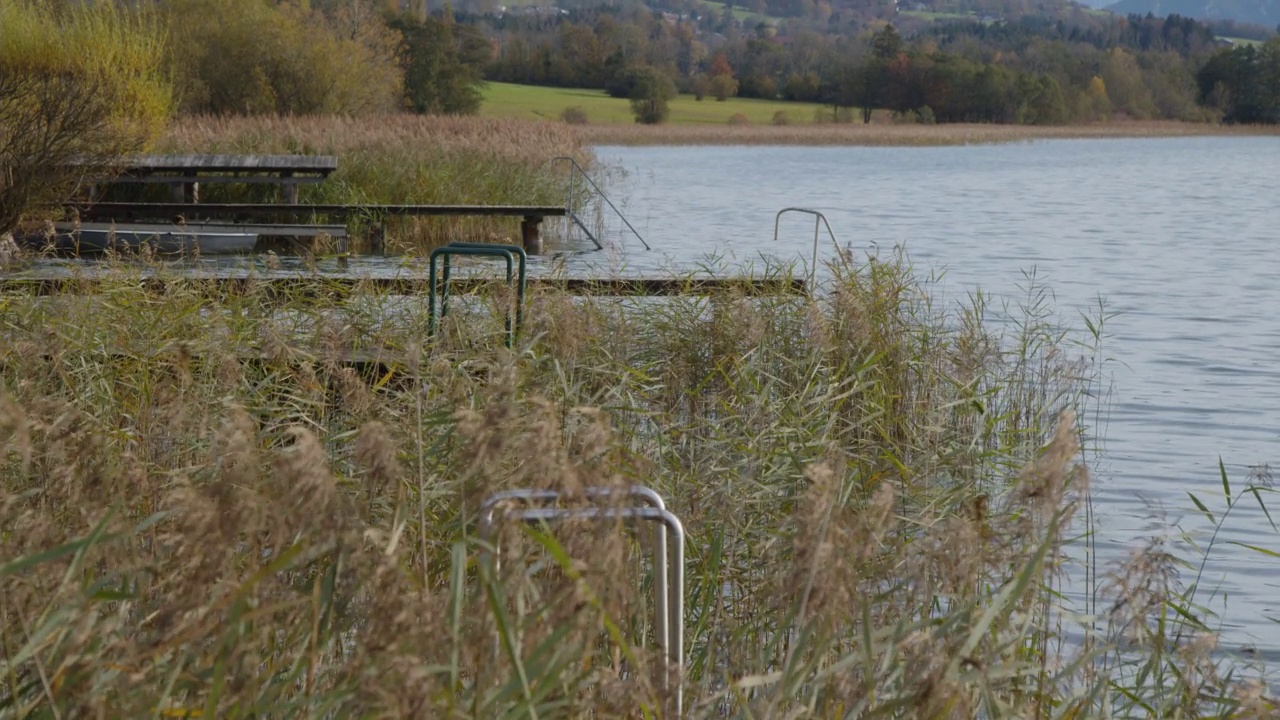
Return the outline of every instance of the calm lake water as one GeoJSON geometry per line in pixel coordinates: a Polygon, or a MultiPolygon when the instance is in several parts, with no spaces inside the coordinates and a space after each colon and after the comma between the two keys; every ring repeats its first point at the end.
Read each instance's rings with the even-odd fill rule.
{"type": "MultiPolygon", "coordinates": [[[[785,215],[778,243],[774,242],[774,214],[788,205],[818,209],[828,217],[838,240],[861,254],[904,246],[920,272],[947,270],[938,294],[957,301],[974,288],[1016,300],[1030,270],[1053,291],[1056,314],[1083,331],[1080,312],[1097,317],[1099,297],[1116,316],[1107,321],[1104,350],[1114,384],[1105,428],[1105,452],[1094,468],[1100,558],[1117,561],[1163,523],[1180,522],[1190,530],[1205,526],[1187,495],[1193,491],[1215,511],[1224,506],[1218,462],[1220,456],[1234,485],[1243,485],[1250,465],[1280,465],[1280,147],[1276,138],[1048,141],[994,146],[935,148],[799,148],[795,147],[597,148],[597,156],[616,170],[607,192],[654,250],[646,253],[633,238],[617,236],[630,269],[694,265],[714,253],[729,263],[747,263],[763,255],[807,260],[813,248],[813,218],[785,215]]],[[[1280,552],[1280,538],[1260,512],[1242,505],[1221,536],[1202,581],[1206,590],[1219,583],[1228,597],[1223,630],[1228,647],[1254,646],[1272,664],[1280,658],[1280,562],[1224,543],[1236,540],[1280,552]]]]}

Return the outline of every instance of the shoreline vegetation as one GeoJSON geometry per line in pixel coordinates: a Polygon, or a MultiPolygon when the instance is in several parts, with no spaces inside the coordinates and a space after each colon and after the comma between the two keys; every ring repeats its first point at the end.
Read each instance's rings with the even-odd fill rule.
{"type": "MultiPolygon", "coordinates": [[[[503,347],[500,295],[457,307],[434,339],[425,340],[425,306],[373,293],[340,306],[254,289],[213,298],[177,277],[165,297],[155,298],[133,274],[170,271],[123,263],[114,286],[91,298],[5,297],[0,355],[0,714],[22,717],[496,717],[664,717],[663,668],[652,641],[651,571],[620,525],[565,524],[549,532],[502,522],[502,568],[485,563],[475,527],[482,499],[510,488],[654,487],[687,528],[685,717],[1263,717],[1277,709],[1255,668],[1217,651],[1210,590],[1177,574],[1187,561],[1160,535],[1094,576],[1096,604],[1067,615],[1063,575],[1081,573],[1078,539],[1089,523],[1088,447],[1098,349],[1073,345],[1036,287],[1003,325],[978,294],[966,306],[939,308],[904,256],[833,259],[831,293],[822,298],[714,296],[620,303],[547,291],[530,298],[525,331],[513,351],[503,347]],[[393,359],[391,371],[361,371],[341,359],[357,349],[393,359]]],[[[1228,502],[1253,502],[1253,487],[1232,489],[1223,475],[1228,502]]],[[[1222,500],[1196,504],[1219,513],[1222,500]]]]}
{"type": "Polygon", "coordinates": [[[1212,124],[1174,121],[1115,121],[1107,123],[1043,126],[981,124],[823,124],[780,126],[764,125],[730,126],[682,125],[599,124],[574,127],[583,142],[592,145],[776,145],[849,146],[946,146],[1009,143],[1061,139],[1216,137],[1280,137],[1280,127],[1212,124]]]}

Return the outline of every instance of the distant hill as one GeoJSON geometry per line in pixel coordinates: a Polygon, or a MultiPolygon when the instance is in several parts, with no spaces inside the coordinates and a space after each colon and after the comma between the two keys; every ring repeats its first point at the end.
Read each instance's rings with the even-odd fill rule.
{"type": "Polygon", "coordinates": [[[1205,20],[1229,20],[1261,26],[1267,28],[1276,28],[1280,21],[1280,0],[1121,0],[1108,6],[1108,10],[1123,15],[1132,14],[1164,16],[1175,14],[1205,20]]]}

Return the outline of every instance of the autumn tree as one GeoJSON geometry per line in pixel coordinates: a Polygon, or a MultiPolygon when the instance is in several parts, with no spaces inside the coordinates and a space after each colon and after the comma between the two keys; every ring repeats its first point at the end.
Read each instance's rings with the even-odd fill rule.
{"type": "Polygon", "coordinates": [[[360,2],[344,3],[331,13],[290,3],[266,3],[259,0],[167,0],[174,50],[182,56],[174,58],[183,111],[222,114],[272,114],[361,113],[387,111],[401,106],[403,97],[403,71],[396,59],[400,38],[360,2]]]}
{"type": "Polygon", "coordinates": [[[88,180],[111,171],[123,156],[143,150],[163,128],[172,109],[172,89],[167,79],[162,28],[144,15],[134,15],[109,3],[73,4],[56,12],[46,3],[8,0],[0,3],[0,234],[11,231],[27,214],[39,206],[64,200],[88,180]]]}
{"type": "Polygon", "coordinates": [[[719,51],[712,59],[709,65],[707,73],[709,80],[708,90],[717,100],[722,102],[737,94],[739,87],[739,83],[734,77],[732,68],[725,53],[719,51]]]}

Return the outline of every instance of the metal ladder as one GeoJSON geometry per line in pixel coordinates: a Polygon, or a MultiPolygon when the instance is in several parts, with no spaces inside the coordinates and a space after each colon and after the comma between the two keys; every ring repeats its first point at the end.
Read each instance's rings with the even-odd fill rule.
{"type": "Polygon", "coordinates": [[[596,236],[578,214],[578,210],[587,203],[578,206],[575,180],[578,176],[585,181],[587,189],[592,195],[600,198],[625,225],[628,230],[636,237],[647,251],[652,249],[640,234],[608,197],[600,187],[578,163],[574,158],[567,156],[552,158],[550,163],[554,165],[563,163],[568,165],[568,176],[565,205],[568,220],[582,231],[595,246],[598,251],[604,249],[601,239],[596,236]]]}
{"type": "MultiPolygon", "coordinates": [[[[661,683],[665,700],[673,711],[673,717],[681,718],[683,710],[682,676],[684,661],[684,566],[685,532],[680,519],[665,508],[664,499],[649,487],[637,485],[624,488],[589,487],[571,495],[555,490],[515,489],[492,494],[483,501],[480,513],[480,536],[486,547],[492,538],[497,514],[501,506],[522,502],[524,506],[504,513],[501,517],[530,524],[559,522],[576,519],[608,521],[620,519],[654,524],[653,553],[655,617],[654,624],[656,640],[667,664],[661,683]],[[617,506],[589,505],[585,507],[547,507],[569,497],[596,501],[625,498],[638,504],[617,506]]],[[[496,575],[499,565],[498,555],[485,554],[496,575]]]]}

